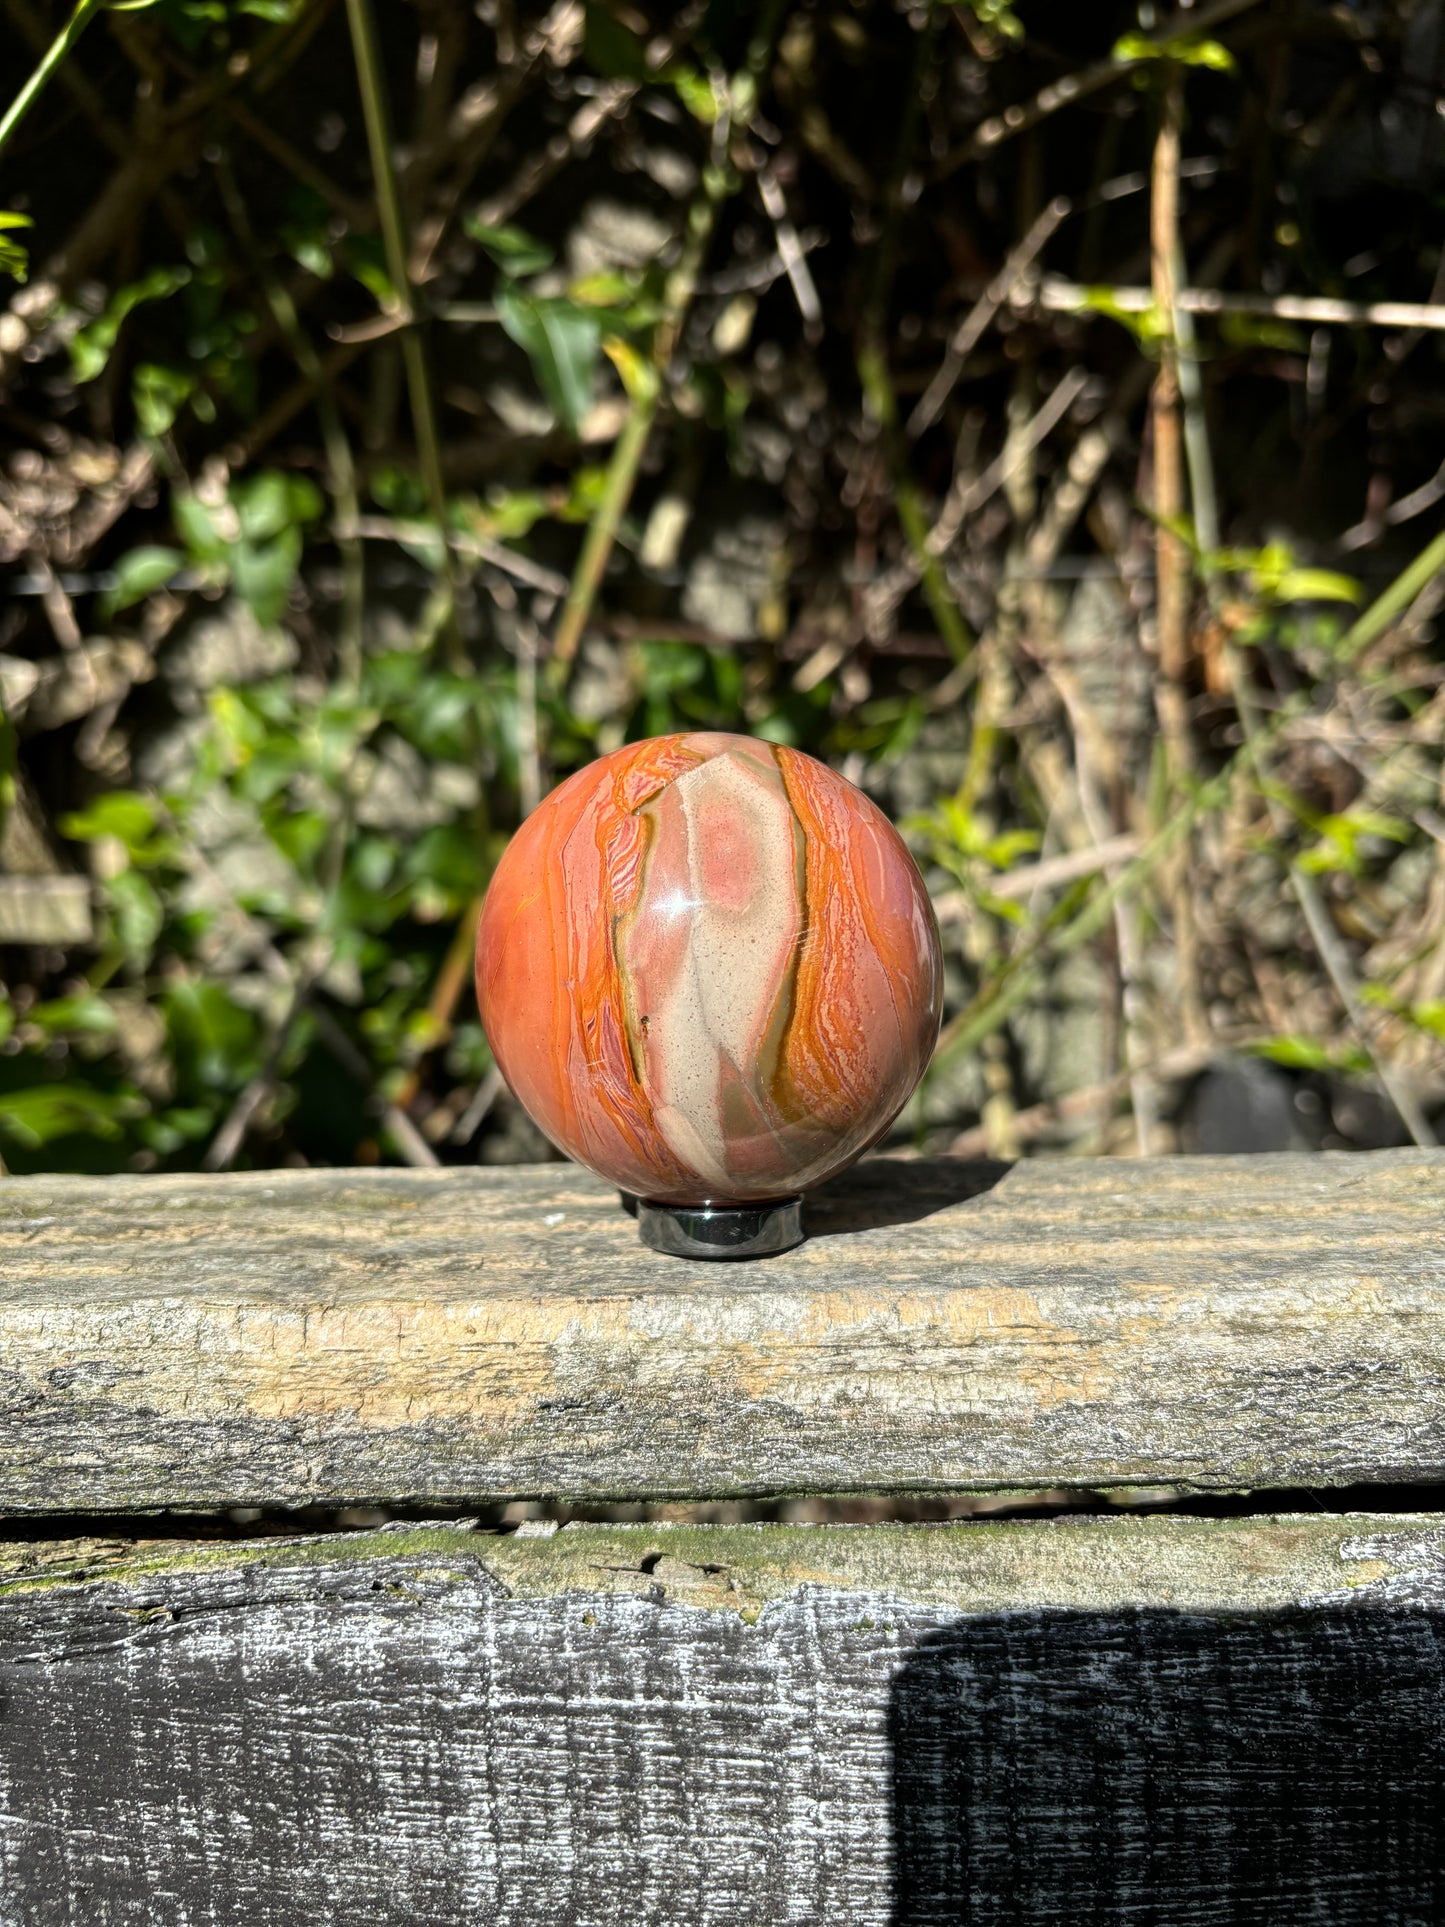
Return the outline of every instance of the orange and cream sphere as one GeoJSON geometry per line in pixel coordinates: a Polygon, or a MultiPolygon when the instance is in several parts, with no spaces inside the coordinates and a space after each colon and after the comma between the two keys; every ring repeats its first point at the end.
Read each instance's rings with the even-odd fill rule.
{"type": "Polygon", "coordinates": [[[918,870],[888,818],[852,784],[802,752],[741,736],[697,732],[630,744],[572,775],[533,812],[510,843],[492,879],[478,931],[476,978],[482,1020],[502,1076],[538,1126],[563,1151],[626,1192],[668,1205],[737,1204],[795,1195],[842,1169],[880,1138],[914,1090],[936,1041],[943,977],[937,926],[918,870]]]}

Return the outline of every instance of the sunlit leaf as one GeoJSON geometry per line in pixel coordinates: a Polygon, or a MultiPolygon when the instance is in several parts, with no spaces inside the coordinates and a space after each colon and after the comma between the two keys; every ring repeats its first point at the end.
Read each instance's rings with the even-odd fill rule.
{"type": "Polygon", "coordinates": [[[140,965],[148,963],[164,926],[165,914],[160,896],[152,883],[135,869],[129,869],[109,880],[105,891],[110,904],[115,938],[127,958],[140,965]]]}
{"type": "Polygon", "coordinates": [[[26,1021],[39,1027],[50,1035],[77,1032],[94,1035],[113,1035],[118,1029],[118,1020],[114,1009],[104,998],[92,991],[37,1003],[26,1013],[26,1021]]]}
{"type": "Polygon", "coordinates": [[[77,841],[93,841],[102,837],[112,837],[121,842],[132,857],[146,855],[159,822],[157,807],[149,798],[134,792],[116,790],[100,796],[80,811],[63,814],[57,822],[62,834],[77,841]]]}
{"type": "Polygon", "coordinates": [[[717,120],[720,106],[718,95],[709,77],[685,63],[677,63],[669,68],[667,76],[686,110],[705,126],[710,126],[717,120]]]}
{"type": "Polygon", "coordinates": [[[598,313],[563,298],[531,296],[510,282],[503,282],[495,292],[498,317],[507,334],[527,353],[540,386],[561,422],[575,435],[591,402],[602,331],[598,313]]]}
{"type": "Polygon", "coordinates": [[[315,520],[322,513],[324,502],[319,490],[306,478],[273,471],[265,471],[234,487],[231,498],[238,514],[242,538],[253,543],[261,543],[297,525],[315,520]]]}
{"type": "Polygon", "coordinates": [[[138,280],[116,291],[101,314],[72,337],[69,348],[73,374],[78,383],[88,382],[101,374],[107,364],[124,320],[141,303],[166,299],[191,280],[190,268],[157,268],[138,280]]]}
{"type": "Polygon", "coordinates": [[[207,564],[225,561],[230,545],[230,538],[223,528],[220,520],[221,512],[202,502],[199,496],[185,488],[173,491],[171,507],[173,521],[189,553],[196,561],[207,564]]]}
{"type": "Polygon", "coordinates": [[[244,540],[238,543],[232,553],[232,584],[263,626],[275,624],[284,612],[301,557],[302,541],[299,529],[290,526],[269,542],[258,544],[244,540]]]}
{"type": "Polygon", "coordinates": [[[1231,52],[1219,41],[1186,34],[1165,40],[1154,40],[1139,32],[1128,32],[1117,41],[1112,50],[1112,59],[1124,65],[1159,59],[1171,60],[1182,65],[1202,67],[1222,72],[1232,72],[1235,64],[1231,52]]]}
{"type": "Polygon", "coordinates": [[[27,1150],[36,1150],[59,1138],[79,1134],[113,1139],[121,1135],[121,1121],[144,1107],[133,1097],[99,1091],[81,1082],[69,1080],[17,1090],[0,1091],[0,1136],[27,1150]]]}
{"type": "Polygon", "coordinates": [[[1358,603],[1363,600],[1364,589],[1358,581],[1338,573],[1319,569],[1288,569],[1280,578],[1276,593],[1282,602],[1323,601],[1358,603]]]}
{"type": "Polygon", "coordinates": [[[197,385],[196,377],[187,371],[152,363],[141,363],[135,369],[132,376],[132,401],[139,429],[145,435],[156,439],[169,431],[182,407],[194,392],[197,385]]]}
{"type": "Polygon", "coordinates": [[[550,266],[555,256],[552,247],[518,227],[508,225],[494,226],[482,222],[474,215],[467,215],[462,224],[466,233],[480,244],[499,268],[513,277],[525,277],[539,273],[550,266]]]}
{"type": "Polygon", "coordinates": [[[168,584],[184,566],[185,557],[176,549],[158,545],[142,545],[123,555],[116,564],[114,584],[105,593],[104,606],[112,614],[132,605],[168,584]]]}
{"type": "Polygon", "coordinates": [[[15,212],[0,210],[0,271],[23,283],[27,278],[29,261],[28,250],[13,237],[14,231],[33,226],[31,217],[15,212]]]}
{"type": "Polygon", "coordinates": [[[1368,1073],[1372,1067],[1368,1054],[1358,1047],[1333,1048],[1303,1035],[1287,1034],[1259,1042],[1251,1047],[1251,1053],[1288,1068],[1309,1071],[1344,1072],[1357,1075],[1368,1073]]]}
{"type": "Polygon", "coordinates": [[[654,367],[632,345],[616,335],[609,335],[602,341],[602,349],[617,370],[626,392],[631,399],[648,399],[657,386],[658,377],[654,367]]]}

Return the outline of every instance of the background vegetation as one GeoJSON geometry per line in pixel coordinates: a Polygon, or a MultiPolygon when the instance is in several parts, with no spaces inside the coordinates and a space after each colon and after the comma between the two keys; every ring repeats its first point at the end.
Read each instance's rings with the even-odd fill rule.
{"type": "Polygon", "coordinates": [[[364,0],[171,0],[0,4],[0,540],[0,1151],[13,1171],[528,1158],[547,1152],[495,1079],[469,991],[477,900],[512,827],[560,775],[631,737],[696,726],[744,729],[826,757],[903,821],[936,892],[950,963],[945,1041],[899,1142],[997,1153],[1428,1142],[1445,1100],[1445,696],[1442,692],[1442,10],[1435,0],[1217,0],[1176,14],[1104,0],[775,0],[768,6],[364,0]]]}

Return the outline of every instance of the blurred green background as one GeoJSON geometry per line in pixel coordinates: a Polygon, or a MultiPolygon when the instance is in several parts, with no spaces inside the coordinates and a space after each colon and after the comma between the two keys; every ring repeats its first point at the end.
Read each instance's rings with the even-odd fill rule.
{"type": "Polygon", "coordinates": [[[0,1149],[12,1172],[535,1159],[549,1151],[494,1076],[469,985],[476,904],[512,828],[560,776],[632,737],[703,726],[793,743],[841,769],[902,823],[936,896],[949,964],[944,1042],[896,1144],[992,1154],[1332,1148],[1431,1140],[1445,1104],[1445,664],[1438,632],[1445,500],[1445,21],[1436,0],[1203,0],[1179,13],[1107,0],[827,0],[762,7],[366,0],[164,0],[112,6],[0,0],[0,1149]]]}

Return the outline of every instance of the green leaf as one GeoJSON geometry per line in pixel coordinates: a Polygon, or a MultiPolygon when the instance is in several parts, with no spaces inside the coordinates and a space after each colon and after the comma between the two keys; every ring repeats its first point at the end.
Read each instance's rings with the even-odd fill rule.
{"type": "Polygon", "coordinates": [[[947,5],[967,4],[983,25],[992,28],[1009,39],[1020,39],[1024,37],[1025,30],[1022,22],[1013,11],[1012,0],[944,0],[947,5]]]}
{"type": "Polygon", "coordinates": [[[719,110],[719,98],[710,78],[684,62],[668,68],[667,75],[685,109],[704,126],[711,126],[717,121],[719,110]]]}
{"type": "Polygon", "coordinates": [[[1303,330],[1291,323],[1270,317],[1258,317],[1227,314],[1219,317],[1220,336],[1228,345],[1241,348],[1260,347],[1288,353],[1307,351],[1307,338],[1303,330]]]}
{"type": "Polygon", "coordinates": [[[383,465],[373,473],[368,484],[371,496],[386,513],[395,517],[415,518],[426,514],[427,498],[424,490],[414,473],[393,465],[383,465]]]}
{"type": "Polygon", "coordinates": [[[14,230],[33,227],[32,217],[14,212],[0,210],[0,271],[23,283],[27,279],[29,260],[27,249],[9,236],[14,230]]]}
{"type": "Polygon", "coordinates": [[[397,306],[398,292],[387,270],[383,246],[378,236],[350,234],[346,237],[339,250],[339,257],[345,267],[373,296],[381,308],[389,312],[397,306]]]}
{"type": "Polygon", "coordinates": [[[158,545],[142,545],[120,558],[116,568],[116,580],[102,601],[107,614],[113,614],[139,601],[169,583],[185,564],[185,557],[175,549],[158,545]]]}
{"type": "Polygon", "coordinates": [[[483,856],[469,827],[463,824],[447,824],[424,831],[406,850],[403,860],[403,875],[415,888],[441,898],[443,902],[458,906],[466,902],[485,880],[483,856]]]}
{"type": "Polygon", "coordinates": [[[171,509],[173,522],[191,558],[204,566],[224,562],[231,546],[230,541],[218,526],[215,513],[188,489],[175,489],[172,495],[171,509]]]}
{"type": "Polygon", "coordinates": [[[152,438],[159,438],[171,428],[180,410],[194,392],[197,385],[196,377],[187,371],[151,363],[142,363],[135,368],[132,378],[132,403],[141,433],[152,438]]]}
{"type": "Polygon", "coordinates": [[[1313,1071],[1340,1071],[1357,1075],[1369,1073],[1371,1065],[1368,1054],[1358,1047],[1350,1046],[1336,1051],[1314,1039],[1299,1035],[1283,1035],[1251,1045],[1251,1053],[1288,1068],[1313,1071]]]}
{"type": "Polygon", "coordinates": [[[113,791],[98,798],[83,810],[62,815],[58,825],[63,835],[76,841],[93,841],[103,837],[114,837],[121,842],[132,857],[144,856],[157,827],[158,811],[151,800],[135,792],[113,791]]]}
{"type": "Polygon", "coordinates": [[[218,984],[185,979],[165,993],[164,1010],[178,1070],[187,1083],[209,1089],[238,1089],[253,1072],[256,1059],[256,1021],[233,1002],[218,984]]]}
{"type": "Polygon", "coordinates": [[[597,313],[565,299],[534,297],[505,280],[496,291],[497,315],[506,333],[529,355],[538,382],[561,422],[575,435],[590,404],[601,339],[601,322],[597,313]]]}
{"type": "Polygon", "coordinates": [[[186,1144],[208,1137],[216,1125],[216,1113],[209,1107],[171,1107],[158,1116],[142,1119],[138,1127],[138,1134],[146,1146],[161,1156],[169,1156],[186,1144]]]}
{"type": "Polygon", "coordinates": [[[1183,35],[1164,41],[1156,41],[1139,32],[1128,32],[1117,41],[1112,50],[1112,58],[1123,65],[1158,59],[1172,60],[1182,65],[1203,67],[1222,72],[1232,72],[1235,64],[1232,54],[1221,42],[1196,36],[1183,35]]]}
{"type": "Polygon", "coordinates": [[[1408,1016],[1415,1025],[1445,1042],[1445,1000],[1430,999],[1415,1002],[1409,1006],[1408,1016]]]}
{"type": "Polygon", "coordinates": [[[1114,320],[1130,332],[1143,347],[1156,344],[1169,333],[1167,320],[1156,304],[1141,312],[1123,306],[1113,288],[1106,286],[1093,286],[1084,290],[1078,304],[1078,311],[1097,313],[1114,320]]]}
{"type": "Polygon", "coordinates": [[[317,519],[323,511],[324,502],[319,490],[306,478],[273,471],[265,471],[235,486],[230,495],[237,511],[242,537],[253,543],[261,543],[297,525],[317,519]]]}
{"type": "Polygon", "coordinates": [[[150,881],[136,870],[130,868],[112,879],[105,885],[111,908],[115,938],[128,959],[142,966],[148,963],[164,924],[164,911],[159,895],[150,881]]]}
{"type": "Polygon", "coordinates": [[[102,314],[71,337],[69,348],[73,374],[77,382],[84,383],[94,379],[102,373],[112,353],[121,325],[134,308],[143,302],[164,300],[191,280],[190,268],[157,268],[139,280],[115,291],[102,314]]]}
{"type": "Polygon", "coordinates": [[[1320,569],[1304,568],[1286,570],[1279,579],[1276,594],[1281,602],[1322,601],[1357,603],[1363,600],[1363,588],[1359,582],[1341,574],[1320,569]]]}
{"type": "Polygon", "coordinates": [[[82,1082],[66,1081],[0,1093],[0,1135],[25,1150],[35,1150],[59,1138],[79,1134],[113,1139],[121,1135],[121,1119],[135,1115],[139,1107],[133,1097],[101,1092],[82,1082]]]}
{"type": "Polygon", "coordinates": [[[602,341],[603,351],[616,369],[629,399],[637,401],[651,401],[658,389],[659,377],[652,363],[618,335],[610,334],[602,341]]]}
{"type": "Polygon", "coordinates": [[[110,1004],[97,993],[89,992],[37,1003],[27,1012],[26,1021],[36,1025],[52,1036],[70,1032],[79,1032],[94,1035],[114,1035],[119,1028],[116,1013],[110,1004]]]}
{"type": "Polygon", "coordinates": [[[473,239],[478,241],[497,266],[512,277],[524,277],[539,273],[551,265],[554,258],[554,250],[519,227],[508,225],[494,226],[483,223],[474,214],[463,218],[464,231],[473,239]]]}
{"type": "Polygon", "coordinates": [[[272,541],[257,545],[245,540],[237,544],[232,554],[232,580],[236,591],[248,605],[263,626],[274,626],[284,612],[301,557],[302,541],[299,529],[291,526],[272,541]]]}
{"type": "Polygon", "coordinates": [[[602,5],[590,4],[585,9],[584,54],[589,65],[604,78],[642,81],[653,77],[647,65],[645,45],[641,38],[625,26],[602,5]]]}
{"type": "Polygon", "coordinates": [[[334,272],[334,264],[330,247],[324,233],[317,229],[303,229],[296,226],[280,229],[279,237],[286,250],[299,265],[318,280],[329,280],[334,272]]]}

